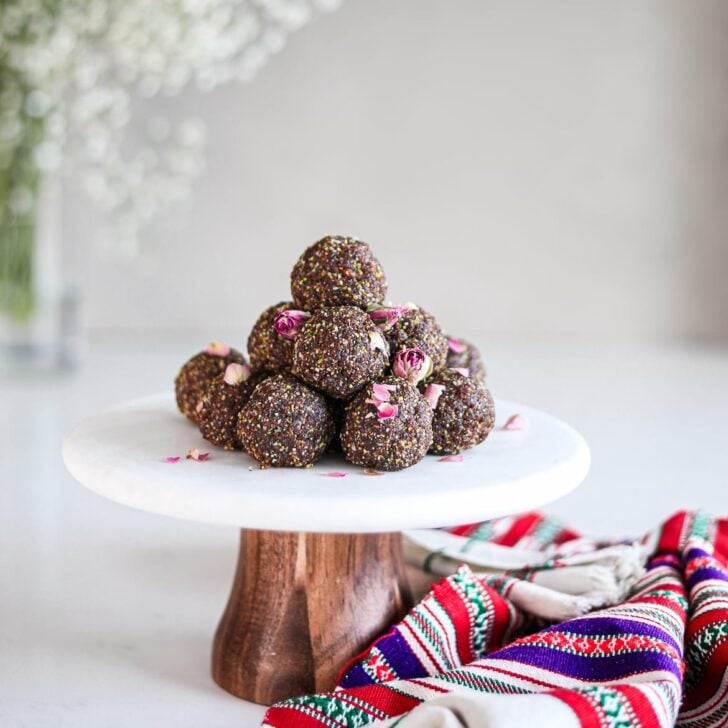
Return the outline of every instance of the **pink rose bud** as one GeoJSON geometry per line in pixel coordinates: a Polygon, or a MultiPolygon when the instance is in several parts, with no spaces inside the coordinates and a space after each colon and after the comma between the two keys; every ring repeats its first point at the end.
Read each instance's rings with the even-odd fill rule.
{"type": "Polygon", "coordinates": [[[395,354],[393,365],[393,373],[398,377],[405,379],[412,384],[416,384],[430,375],[433,367],[431,358],[418,348],[407,348],[399,351],[395,354]]]}
{"type": "Polygon", "coordinates": [[[289,340],[295,340],[300,332],[301,328],[312,314],[298,310],[289,309],[281,312],[277,315],[274,321],[274,329],[278,335],[289,340]]]}
{"type": "Polygon", "coordinates": [[[460,354],[466,352],[466,345],[459,340],[455,338],[449,338],[448,343],[449,348],[453,353],[460,354]]]}
{"type": "Polygon", "coordinates": [[[435,410],[437,406],[440,397],[445,390],[445,386],[439,384],[431,383],[425,390],[424,397],[432,409],[435,410]]]}
{"type": "Polygon", "coordinates": [[[226,357],[231,353],[231,349],[228,345],[223,342],[219,341],[212,341],[205,350],[205,353],[215,356],[226,357]]]}
{"type": "Polygon", "coordinates": [[[449,370],[458,374],[464,378],[470,378],[470,369],[463,367],[454,367],[449,369],[449,370]]]}
{"type": "Polygon", "coordinates": [[[251,375],[251,369],[247,364],[231,363],[226,368],[223,379],[226,384],[233,386],[237,385],[249,379],[251,375]]]}

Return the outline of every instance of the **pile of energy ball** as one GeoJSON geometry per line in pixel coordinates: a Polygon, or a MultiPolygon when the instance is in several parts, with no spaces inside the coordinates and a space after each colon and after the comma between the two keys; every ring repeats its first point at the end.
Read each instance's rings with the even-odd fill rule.
{"type": "Polygon", "coordinates": [[[477,349],[465,341],[447,337],[434,317],[414,304],[394,305],[385,302],[388,284],[382,267],[366,243],[350,237],[328,236],[308,247],[291,272],[291,302],[281,302],[265,310],[254,325],[247,342],[250,364],[241,353],[218,341],[185,363],[175,381],[177,403],[181,412],[198,425],[204,438],[216,446],[245,451],[264,467],[308,467],[328,450],[341,451],[348,462],[376,470],[396,471],[417,464],[428,453],[451,455],[480,444],[493,428],[495,416],[493,400],[485,385],[485,370],[477,349]]]}

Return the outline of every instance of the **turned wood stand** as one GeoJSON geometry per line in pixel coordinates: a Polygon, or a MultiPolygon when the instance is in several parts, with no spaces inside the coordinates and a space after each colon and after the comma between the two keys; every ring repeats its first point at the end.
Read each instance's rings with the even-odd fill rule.
{"type": "Polygon", "coordinates": [[[65,440],[63,453],[66,466],[79,482],[103,496],[139,509],[202,522],[241,527],[239,558],[230,597],[213,641],[212,676],[220,686],[237,697],[264,704],[306,693],[331,690],[342,667],[402,616],[412,604],[402,556],[401,530],[472,522],[538,507],[570,492],[584,480],[590,464],[589,448],[578,433],[552,416],[505,400],[496,402],[499,424],[516,412],[525,415],[531,425],[525,431],[494,431],[484,444],[464,454],[463,462],[442,462],[432,455],[409,470],[374,477],[334,456],[327,456],[311,469],[261,469],[245,454],[217,450],[203,441],[194,426],[177,413],[172,395],[164,394],[137,400],[82,421],[65,440]],[[193,447],[212,452],[209,461],[185,460],[185,453],[193,447]],[[346,478],[325,477],[334,470],[348,473],[346,478]],[[181,456],[180,462],[167,463],[166,456],[181,456]]]}
{"type": "Polygon", "coordinates": [[[218,685],[236,696],[261,704],[269,704],[296,695],[333,690],[340,668],[393,624],[402,618],[412,603],[402,554],[401,534],[321,534],[242,530],[239,559],[231,594],[213,643],[212,674],[218,685]]]}

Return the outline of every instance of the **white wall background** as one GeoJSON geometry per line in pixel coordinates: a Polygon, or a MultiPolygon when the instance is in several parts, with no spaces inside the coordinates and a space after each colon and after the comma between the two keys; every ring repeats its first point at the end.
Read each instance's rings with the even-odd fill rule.
{"type": "Polygon", "coordinates": [[[191,91],[164,110],[202,116],[209,128],[209,163],[181,230],[157,232],[153,254],[129,267],[97,254],[98,232],[86,201],[70,189],[66,206],[66,234],[81,241],[86,252],[78,271],[90,328],[200,328],[214,336],[219,329],[245,331],[263,307],[287,296],[288,271],[303,247],[327,232],[356,234],[371,243],[388,272],[392,299],[415,300],[439,315],[450,332],[657,337],[727,337],[728,328],[728,4],[719,0],[521,0],[516,2],[472,0],[345,0],[342,9],[298,33],[252,85],[227,87],[205,97],[191,91]]]}

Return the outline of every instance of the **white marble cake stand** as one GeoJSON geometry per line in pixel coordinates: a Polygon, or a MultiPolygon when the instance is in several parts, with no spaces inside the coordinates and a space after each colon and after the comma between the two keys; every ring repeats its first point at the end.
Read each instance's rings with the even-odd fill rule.
{"type": "Polygon", "coordinates": [[[405,529],[468,523],[538,507],[565,495],[583,482],[590,464],[589,449],[582,437],[566,424],[545,413],[507,401],[496,402],[499,426],[513,413],[524,414],[531,425],[525,431],[494,430],[484,444],[464,453],[462,462],[442,462],[434,455],[410,469],[374,477],[334,456],[326,456],[311,469],[261,469],[247,455],[212,448],[177,411],[172,396],[164,394],[136,400],[82,421],[66,438],[63,449],[64,462],[73,476],[92,491],[124,505],[176,517],[242,527],[240,556],[230,599],[213,642],[213,676],[222,687],[237,696],[265,704],[297,694],[332,688],[338,668],[402,615],[411,603],[402,556],[400,532],[405,529]],[[185,454],[192,446],[211,453],[208,461],[185,460],[185,454]],[[346,478],[325,477],[335,471],[347,472],[346,478]],[[166,456],[182,456],[178,463],[167,463],[166,456]]]}

